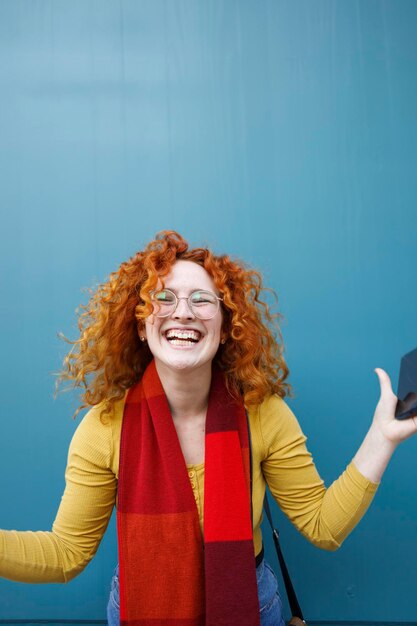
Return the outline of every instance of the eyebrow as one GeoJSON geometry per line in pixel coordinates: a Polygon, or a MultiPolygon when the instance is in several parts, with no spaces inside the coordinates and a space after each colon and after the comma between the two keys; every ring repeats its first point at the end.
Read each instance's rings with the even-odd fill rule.
{"type": "MultiPolygon", "coordinates": [[[[211,289],[200,287],[193,287],[195,288],[191,288],[189,292],[192,293],[195,291],[208,291],[214,293],[216,293],[211,289]]],[[[164,289],[168,289],[174,292],[176,292],[176,290],[172,287],[169,286],[165,284],[164,289]]]]}
{"type": "MultiPolygon", "coordinates": [[[[219,295],[216,290],[200,287],[195,287],[190,289],[189,294],[193,293],[197,291],[207,291],[219,297],[219,295]]],[[[165,284],[164,288],[160,290],[167,289],[171,291],[177,295],[177,291],[173,288],[165,284]]]]}

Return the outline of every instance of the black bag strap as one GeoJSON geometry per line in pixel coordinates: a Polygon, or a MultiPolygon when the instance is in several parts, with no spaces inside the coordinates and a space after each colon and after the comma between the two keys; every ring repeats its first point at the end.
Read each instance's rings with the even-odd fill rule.
{"type": "MultiPolygon", "coordinates": [[[[279,533],[274,527],[268,499],[266,491],[265,494],[263,506],[273,533],[273,538],[276,549],[289,603],[293,617],[297,617],[305,623],[301,609],[285,563],[279,541],[279,533]]],[[[246,415],[247,429],[248,433],[250,468],[251,518],[253,520],[252,510],[253,506],[252,501],[253,472],[252,463],[252,446],[249,419],[248,412],[245,411],[246,415]]]]}
{"type": "Polygon", "coordinates": [[[285,586],[292,615],[299,618],[304,622],[304,617],[295,592],[282,552],[279,540],[279,531],[274,527],[267,494],[265,491],[264,505],[264,509],[271,527],[275,546],[285,586]]]}

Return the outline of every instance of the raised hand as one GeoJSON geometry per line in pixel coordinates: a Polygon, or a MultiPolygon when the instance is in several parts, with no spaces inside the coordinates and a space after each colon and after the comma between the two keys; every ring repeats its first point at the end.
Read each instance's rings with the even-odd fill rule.
{"type": "Polygon", "coordinates": [[[375,371],[379,379],[381,395],[375,410],[372,426],[378,428],[383,436],[389,441],[394,444],[398,444],[408,438],[417,433],[417,411],[415,416],[402,420],[395,419],[395,412],[397,401],[397,397],[393,391],[389,375],[382,368],[376,368],[375,371]]]}

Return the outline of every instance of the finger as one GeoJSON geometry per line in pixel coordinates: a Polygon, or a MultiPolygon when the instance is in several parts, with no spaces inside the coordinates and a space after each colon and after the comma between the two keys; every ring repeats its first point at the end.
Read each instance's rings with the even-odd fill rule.
{"type": "Polygon", "coordinates": [[[383,392],[395,395],[392,389],[391,380],[386,371],[380,368],[381,367],[376,367],[374,371],[377,374],[381,388],[381,395],[383,392]]]}
{"type": "Polygon", "coordinates": [[[374,370],[378,377],[380,385],[381,392],[381,396],[389,397],[390,396],[395,396],[394,391],[393,393],[391,381],[389,375],[383,369],[379,368],[375,368],[374,370]]]}

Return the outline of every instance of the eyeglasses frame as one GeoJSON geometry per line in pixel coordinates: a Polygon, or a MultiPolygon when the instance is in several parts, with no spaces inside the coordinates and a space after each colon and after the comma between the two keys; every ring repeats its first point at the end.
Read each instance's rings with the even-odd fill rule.
{"type": "Polygon", "coordinates": [[[199,319],[206,320],[213,319],[217,313],[220,307],[220,302],[223,302],[223,298],[219,297],[214,293],[208,290],[202,289],[197,289],[191,292],[188,297],[178,297],[176,293],[170,289],[166,288],[156,291],[152,291],[150,295],[153,302],[153,296],[161,291],[165,291],[170,293],[174,296],[175,300],[175,305],[172,311],[165,315],[158,315],[157,313],[153,313],[159,318],[165,318],[170,316],[174,314],[178,307],[180,300],[187,300],[187,305],[190,311],[195,317],[199,319]],[[209,317],[200,317],[196,315],[190,303],[190,299],[195,292],[207,293],[213,296],[217,299],[218,306],[216,311],[213,316],[209,317]]]}

